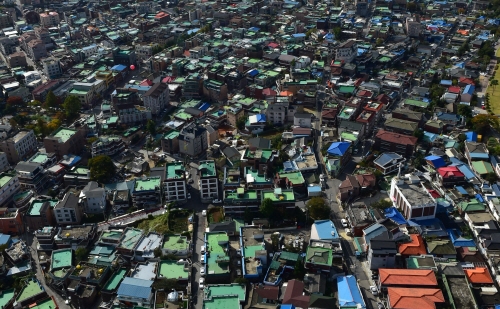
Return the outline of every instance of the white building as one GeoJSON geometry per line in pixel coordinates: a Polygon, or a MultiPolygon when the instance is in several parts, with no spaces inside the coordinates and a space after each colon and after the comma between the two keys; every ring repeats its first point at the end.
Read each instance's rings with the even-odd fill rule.
{"type": "Polygon", "coordinates": [[[10,166],[8,161],[7,156],[5,152],[0,152],[0,172],[2,172],[10,169],[10,166]]]}
{"type": "Polygon", "coordinates": [[[82,211],[81,207],[78,202],[79,202],[79,198],[74,194],[70,192],[65,194],[64,198],[57,203],[54,207],[54,214],[56,221],[58,225],[63,225],[80,224],[82,217],[82,211]]]}
{"type": "Polygon", "coordinates": [[[28,159],[28,155],[29,156],[34,153],[37,148],[37,144],[36,137],[33,130],[28,131],[23,131],[19,132],[13,137],[3,141],[0,143],[0,147],[2,151],[6,153],[8,160],[10,164],[15,164],[22,160],[28,159]]]}
{"type": "Polygon", "coordinates": [[[407,35],[410,37],[419,37],[420,34],[422,30],[422,26],[420,22],[413,18],[407,18],[406,21],[406,27],[407,35]]]}
{"type": "Polygon", "coordinates": [[[139,44],[135,45],[135,50],[137,58],[141,60],[145,60],[148,59],[153,56],[153,49],[159,45],[156,43],[149,43],[147,44],[139,44]]]}
{"type": "Polygon", "coordinates": [[[28,84],[34,81],[42,79],[41,78],[41,76],[39,72],[37,71],[30,71],[23,73],[23,75],[25,79],[25,83],[28,84]]]}
{"type": "Polygon", "coordinates": [[[50,27],[59,25],[60,20],[59,15],[57,12],[46,12],[40,14],[40,23],[43,27],[48,28],[50,27]]]}
{"type": "Polygon", "coordinates": [[[53,79],[57,78],[61,76],[63,72],[61,67],[60,62],[58,59],[52,57],[48,58],[42,59],[43,70],[45,74],[49,79],[53,79]]]}
{"type": "Polygon", "coordinates": [[[216,167],[214,161],[210,160],[200,161],[198,169],[199,182],[199,186],[201,197],[202,202],[210,202],[214,199],[218,199],[219,195],[219,187],[216,167]]]}
{"type": "Polygon", "coordinates": [[[3,206],[10,202],[13,196],[19,191],[20,187],[20,185],[19,180],[17,176],[18,175],[5,173],[0,175],[0,206],[3,206]]]}
{"type": "Polygon", "coordinates": [[[183,163],[179,162],[172,163],[168,163],[166,166],[166,174],[164,180],[164,187],[165,197],[166,201],[183,201],[187,200],[186,177],[186,171],[183,163]]]}
{"type": "Polygon", "coordinates": [[[347,63],[349,63],[353,61],[357,55],[357,44],[355,40],[349,40],[337,46],[335,60],[342,60],[347,63]]]}
{"type": "Polygon", "coordinates": [[[120,123],[126,124],[133,123],[145,122],[153,117],[151,115],[151,109],[136,105],[134,108],[125,109],[121,109],[119,112],[119,119],[120,123]]]}
{"type": "Polygon", "coordinates": [[[169,90],[167,85],[163,83],[159,82],[151,87],[145,94],[143,97],[144,107],[149,108],[153,115],[157,115],[161,113],[161,112],[166,106],[169,102],[169,90]]]}
{"type": "Polygon", "coordinates": [[[406,181],[398,177],[394,177],[391,182],[390,197],[396,208],[400,209],[403,215],[408,219],[431,219],[435,217],[437,207],[437,203],[434,198],[432,198],[430,194],[421,183],[419,177],[412,175],[405,175],[406,181]]]}
{"type": "Polygon", "coordinates": [[[92,213],[90,214],[102,213],[106,210],[106,199],[105,188],[99,187],[97,182],[91,181],[84,187],[80,193],[79,199],[79,203],[83,205],[85,213],[92,213]]]}

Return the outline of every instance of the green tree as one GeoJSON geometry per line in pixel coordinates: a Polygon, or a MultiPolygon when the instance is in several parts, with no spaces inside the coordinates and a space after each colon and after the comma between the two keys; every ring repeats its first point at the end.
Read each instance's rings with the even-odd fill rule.
{"type": "Polygon", "coordinates": [[[76,118],[78,115],[81,109],[81,104],[78,97],[71,95],[69,95],[65,100],[63,104],[63,107],[67,118],[72,119],[76,118]]]}
{"type": "Polygon", "coordinates": [[[336,40],[340,40],[341,39],[341,35],[342,31],[340,27],[334,27],[333,29],[333,33],[335,37],[336,40]]]}
{"type": "Polygon", "coordinates": [[[88,160],[88,167],[89,165],[91,179],[100,183],[105,183],[115,175],[116,168],[113,162],[109,156],[105,155],[98,155],[88,160]]]}
{"type": "Polygon", "coordinates": [[[246,117],[242,116],[243,117],[238,118],[236,122],[236,126],[239,130],[243,130],[245,127],[246,121],[246,117]]]}
{"type": "Polygon", "coordinates": [[[471,118],[472,116],[472,112],[471,108],[467,105],[463,104],[459,104],[458,109],[458,114],[466,118],[471,118]]]}
{"type": "Polygon", "coordinates": [[[75,250],[75,258],[77,262],[78,263],[85,260],[87,256],[88,252],[89,251],[85,248],[81,247],[75,250]]]}
{"type": "Polygon", "coordinates": [[[490,128],[491,127],[495,129],[499,128],[499,119],[495,116],[487,114],[479,114],[472,118],[471,122],[476,132],[482,134],[486,133],[490,128]]]}
{"type": "Polygon", "coordinates": [[[377,38],[376,42],[376,46],[381,46],[384,42],[384,40],[380,38],[377,38]]]}
{"type": "Polygon", "coordinates": [[[498,178],[495,172],[491,172],[487,174],[483,177],[486,181],[487,181],[491,183],[495,183],[496,182],[498,178]]]}
{"type": "Polygon", "coordinates": [[[51,91],[49,91],[45,99],[44,103],[44,107],[47,108],[51,108],[56,107],[58,100],[54,93],[51,91]]]}
{"type": "Polygon", "coordinates": [[[250,224],[253,220],[254,216],[253,214],[248,207],[245,207],[244,218],[244,222],[250,224]]]}
{"type": "Polygon", "coordinates": [[[415,155],[415,157],[412,162],[413,166],[418,167],[422,166],[423,165],[425,160],[424,159],[424,155],[419,152],[416,152],[415,155]]]}
{"type": "Polygon", "coordinates": [[[269,198],[267,198],[262,201],[262,202],[259,209],[262,215],[269,219],[271,219],[275,213],[276,210],[274,206],[273,201],[269,198]]]}
{"type": "Polygon", "coordinates": [[[494,79],[490,81],[490,85],[493,86],[493,94],[496,88],[497,85],[498,87],[498,80],[494,79]]]}
{"type": "Polygon", "coordinates": [[[148,120],[146,127],[147,130],[151,136],[152,137],[154,137],[156,134],[156,124],[152,119],[148,120]]]}
{"type": "Polygon", "coordinates": [[[420,129],[418,129],[414,131],[413,136],[417,137],[419,142],[420,141],[423,139],[424,135],[424,131],[420,129]]]}
{"type": "Polygon", "coordinates": [[[306,206],[309,216],[310,217],[314,220],[329,219],[331,210],[325,199],[321,197],[312,197],[306,204],[306,206]]]}
{"type": "Polygon", "coordinates": [[[37,100],[34,100],[28,103],[29,106],[34,106],[32,107],[37,106],[41,106],[42,104],[41,102],[37,100]]]}
{"type": "Polygon", "coordinates": [[[303,262],[301,258],[298,258],[294,266],[294,275],[295,279],[300,280],[304,280],[304,277],[306,273],[306,270],[303,262]]]}
{"type": "Polygon", "coordinates": [[[377,201],[371,204],[370,206],[373,208],[377,209],[381,209],[382,210],[393,206],[392,202],[391,202],[386,199],[382,199],[382,200],[377,201]]]}
{"type": "Polygon", "coordinates": [[[233,282],[234,283],[246,285],[248,282],[249,281],[245,278],[241,277],[236,277],[233,282]]]}

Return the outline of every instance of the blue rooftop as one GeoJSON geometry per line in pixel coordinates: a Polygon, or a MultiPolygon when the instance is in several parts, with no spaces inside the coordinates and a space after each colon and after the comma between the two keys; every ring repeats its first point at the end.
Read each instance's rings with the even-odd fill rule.
{"type": "Polygon", "coordinates": [[[250,71],[249,70],[248,74],[250,77],[254,77],[258,75],[259,73],[259,71],[255,69],[254,69],[250,71]]]}
{"type": "Polygon", "coordinates": [[[464,164],[463,165],[459,165],[458,168],[465,176],[467,179],[471,179],[475,178],[475,174],[474,173],[468,165],[464,164]]]}
{"type": "Polygon", "coordinates": [[[394,207],[390,207],[384,210],[385,217],[393,220],[393,221],[398,224],[401,225],[407,224],[407,222],[399,211],[394,207]]]}
{"type": "Polygon", "coordinates": [[[438,168],[446,166],[446,164],[443,158],[438,156],[432,155],[426,157],[425,158],[428,162],[429,163],[436,168],[438,168]]]}
{"type": "Polygon", "coordinates": [[[338,240],[339,236],[336,228],[334,224],[331,220],[325,219],[327,220],[316,220],[313,224],[313,225],[311,229],[311,237],[313,237],[314,230],[318,236],[314,235],[315,238],[322,240],[338,240]]]}
{"type": "Polygon", "coordinates": [[[334,156],[343,156],[349,148],[351,144],[350,142],[333,142],[328,149],[327,153],[334,156]]]}
{"type": "Polygon", "coordinates": [[[11,236],[9,235],[0,233],[0,245],[7,245],[9,246],[11,242],[11,236]]]}
{"type": "Polygon", "coordinates": [[[126,277],[122,282],[117,292],[117,296],[123,296],[135,298],[141,298],[148,299],[151,293],[151,288],[153,281],[134,278],[126,277]]]}
{"type": "Polygon", "coordinates": [[[476,247],[476,245],[473,239],[467,239],[461,236],[461,232],[457,230],[453,229],[448,229],[447,231],[450,238],[455,248],[456,247],[476,247]]]}
{"type": "Polygon", "coordinates": [[[451,86],[452,84],[452,80],[441,80],[440,84],[443,85],[447,86],[451,86]]]}
{"type": "Polygon", "coordinates": [[[122,71],[126,69],[127,67],[127,66],[120,64],[114,66],[110,69],[113,71],[122,71]]]}
{"type": "Polygon", "coordinates": [[[211,105],[211,104],[205,102],[205,103],[202,104],[198,109],[205,112],[211,105]]]}
{"type": "Polygon", "coordinates": [[[351,308],[366,308],[366,306],[358,286],[357,283],[356,277],[350,275],[348,276],[341,276],[337,277],[338,299],[339,304],[340,308],[348,307],[351,308]]]}
{"type": "Polygon", "coordinates": [[[464,90],[463,93],[463,94],[467,94],[472,95],[474,93],[475,89],[475,87],[471,85],[467,85],[464,90]]]}
{"type": "Polygon", "coordinates": [[[473,131],[470,131],[465,133],[466,137],[466,141],[471,142],[476,142],[477,140],[477,133],[473,131]]]}

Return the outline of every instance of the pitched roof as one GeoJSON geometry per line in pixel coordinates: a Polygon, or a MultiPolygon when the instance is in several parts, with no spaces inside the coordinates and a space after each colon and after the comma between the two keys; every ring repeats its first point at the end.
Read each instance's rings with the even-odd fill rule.
{"type": "Polygon", "coordinates": [[[427,252],[425,245],[421,236],[416,234],[410,234],[410,237],[411,241],[407,243],[403,243],[399,245],[398,250],[400,254],[405,255],[425,255],[427,252]]]}
{"type": "Polygon", "coordinates": [[[304,288],[304,282],[293,279],[288,282],[284,295],[282,303],[285,304],[292,304],[298,307],[308,308],[310,297],[303,294],[304,288]]]}
{"type": "Polygon", "coordinates": [[[493,284],[493,280],[487,268],[483,267],[477,267],[473,269],[464,269],[464,271],[469,281],[470,282],[474,284],[493,284]]]}
{"type": "Polygon", "coordinates": [[[457,166],[448,166],[446,167],[442,167],[437,169],[437,171],[440,175],[442,178],[457,177],[464,177],[465,175],[459,170],[457,166]]]}
{"type": "Polygon", "coordinates": [[[279,291],[280,291],[279,287],[275,286],[270,286],[265,285],[261,286],[256,286],[255,291],[260,297],[265,298],[271,300],[278,300],[279,298],[279,291]]]}
{"type": "Polygon", "coordinates": [[[328,149],[328,154],[340,156],[343,156],[347,150],[348,150],[351,145],[351,143],[349,142],[333,142],[328,149]]]}
{"type": "Polygon", "coordinates": [[[154,281],[140,279],[136,278],[126,277],[122,282],[119,287],[117,293],[118,296],[126,296],[134,298],[148,298],[151,292],[151,287],[154,281]]]}
{"type": "Polygon", "coordinates": [[[436,239],[432,240],[427,240],[427,247],[429,254],[438,255],[456,255],[456,251],[450,239],[436,239]]]}
{"type": "Polygon", "coordinates": [[[351,275],[347,276],[341,276],[337,277],[338,300],[340,307],[356,307],[359,303],[362,308],[366,308],[365,304],[357,283],[356,277],[351,275]]]}
{"type": "Polygon", "coordinates": [[[433,270],[407,269],[379,269],[380,281],[382,285],[403,285],[426,286],[437,286],[437,280],[433,270]]]}
{"type": "Polygon", "coordinates": [[[445,301],[444,295],[440,289],[434,289],[396,288],[388,288],[388,297],[391,308],[396,309],[436,309],[436,303],[444,303],[445,301]]]}
{"type": "Polygon", "coordinates": [[[384,141],[402,145],[416,145],[417,141],[418,141],[417,137],[401,134],[390,132],[383,130],[379,130],[376,135],[376,138],[378,138],[384,141]]]}

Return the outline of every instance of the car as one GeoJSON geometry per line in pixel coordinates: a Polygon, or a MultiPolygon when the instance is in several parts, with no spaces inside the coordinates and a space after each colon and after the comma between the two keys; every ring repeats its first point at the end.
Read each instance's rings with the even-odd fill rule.
{"type": "Polygon", "coordinates": [[[160,151],[160,148],[158,147],[154,149],[154,153],[156,153],[160,151]]]}
{"type": "Polygon", "coordinates": [[[372,274],[371,278],[373,279],[371,280],[377,280],[378,279],[378,275],[376,274],[372,274]]]}
{"type": "Polygon", "coordinates": [[[202,254],[206,253],[205,252],[205,246],[202,246],[200,247],[201,253],[202,254]]]}
{"type": "Polygon", "coordinates": [[[376,286],[370,286],[370,290],[371,292],[374,296],[378,295],[378,291],[376,286]]]}
{"type": "Polygon", "coordinates": [[[200,278],[199,281],[199,287],[200,289],[204,289],[204,281],[205,279],[204,278],[200,278]]]}
{"type": "Polygon", "coordinates": [[[211,202],[214,204],[219,204],[223,202],[219,199],[215,199],[211,202]]]}
{"type": "Polygon", "coordinates": [[[187,199],[191,199],[191,193],[188,193],[187,195],[187,199]]]}
{"type": "Polygon", "coordinates": [[[194,183],[194,181],[191,177],[188,181],[189,185],[190,184],[194,183]]]}
{"type": "Polygon", "coordinates": [[[202,264],[205,264],[205,254],[202,254],[200,260],[202,264]]]}
{"type": "Polygon", "coordinates": [[[343,227],[343,228],[347,228],[348,226],[348,221],[345,219],[341,219],[341,223],[343,227]]]}
{"type": "Polygon", "coordinates": [[[206,217],[207,213],[207,211],[206,210],[202,210],[202,216],[206,217]]]}
{"type": "Polygon", "coordinates": [[[385,309],[385,307],[383,303],[381,302],[377,302],[378,309],[385,309]]]}
{"type": "Polygon", "coordinates": [[[200,267],[200,276],[205,276],[205,267],[200,267]]]}

